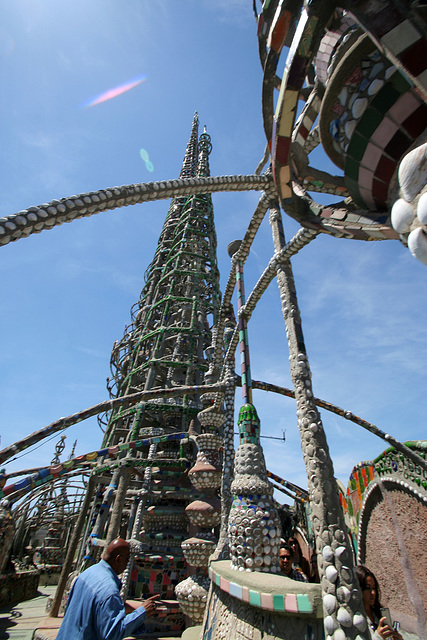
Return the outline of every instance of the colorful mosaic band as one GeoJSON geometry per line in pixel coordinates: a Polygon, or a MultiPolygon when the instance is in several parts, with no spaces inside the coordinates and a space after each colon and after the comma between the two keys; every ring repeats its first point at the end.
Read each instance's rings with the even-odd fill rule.
{"type": "Polygon", "coordinates": [[[259,590],[240,585],[225,578],[211,568],[209,568],[209,575],[213,583],[218,586],[221,590],[233,597],[238,599],[250,605],[270,611],[303,615],[305,614],[311,616],[315,615],[315,610],[308,594],[280,593],[264,593],[259,590]]]}
{"type": "MultiPolygon", "coordinates": [[[[241,370],[242,394],[243,402],[251,404],[252,402],[252,387],[250,367],[249,348],[247,326],[247,320],[243,314],[238,314],[238,323],[240,350],[241,370]]],[[[243,269],[243,264],[237,260],[236,267],[236,283],[238,299],[238,311],[245,305],[245,295],[243,269]]]]}
{"type": "MultiPolygon", "coordinates": [[[[27,492],[40,485],[62,476],[69,472],[71,469],[106,456],[111,457],[115,457],[124,451],[131,450],[137,450],[149,446],[153,443],[159,443],[171,440],[181,440],[187,437],[186,434],[168,434],[170,435],[160,436],[143,440],[139,440],[110,447],[82,455],[54,466],[41,469],[30,476],[10,485],[4,486],[6,481],[7,476],[0,474],[0,487],[4,487],[0,492],[0,498],[7,496],[19,491],[27,492]]],[[[137,462],[139,466],[161,466],[161,461],[142,460],[137,462]]],[[[171,460],[171,465],[185,468],[188,463],[182,465],[179,460],[171,460]]]]}

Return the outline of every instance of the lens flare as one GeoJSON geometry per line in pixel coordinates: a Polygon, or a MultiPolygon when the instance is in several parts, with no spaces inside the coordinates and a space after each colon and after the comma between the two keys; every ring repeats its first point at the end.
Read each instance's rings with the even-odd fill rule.
{"type": "Polygon", "coordinates": [[[140,149],[140,154],[141,158],[145,163],[146,168],[149,172],[153,172],[154,168],[153,164],[152,163],[149,159],[149,155],[147,151],[143,148],[140,149]]]}
{"type": "Polygon", "coordinates": [[[107,90],[96,97],[90,99],[86,102],[82,104],[82,108],[88,108],[99,104],[106,101],[114,98],[134,88],[147,79],[145,75],[142,75],[135,78],[112,89],[107,90]]]}
{"type": "Polygon", "coordinates": [[[141,148],[140,153],[140,155],[142,159],[144,162],[148,162],[149,160],[149,155],[147,151],[143,148],[141,148]]]}

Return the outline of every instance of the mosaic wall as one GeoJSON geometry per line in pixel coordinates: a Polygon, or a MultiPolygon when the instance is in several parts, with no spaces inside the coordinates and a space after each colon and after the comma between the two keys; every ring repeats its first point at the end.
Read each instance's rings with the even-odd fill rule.
{"type": "Polygon", "coordinates": [[[5,574],[0,574],[0,606],[6,606],[13,603],[18,603],[36,597],[39,583],[40,573],[36,570],[30,571],[9,572],[5,574]]]}
{"type": "MultiPolygon", "coordinates": [[[[343,505],[359,563],[368,566],[375,574],[383,591],[382,603],[391,609],[393,619],[399,620],[402,629],[424,638],[425,628],[422,623],[427,607],[427,558],[424,551],[427,547],[427,472],[394,449],[390,447],[373,461],[359,463],[352,471],[343,505]]],[[[427,441],[406,442],[412,450],[417,451],[424,460],[427,452],[427,441]]]]}

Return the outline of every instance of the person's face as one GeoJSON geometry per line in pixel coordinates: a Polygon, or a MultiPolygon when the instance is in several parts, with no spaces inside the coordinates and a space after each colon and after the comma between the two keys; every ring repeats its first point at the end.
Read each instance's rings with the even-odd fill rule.
{"type": "Polygon", "coordinates": [[[310,560],[311,566],[312,571],[315,572],[318,570],[317,558],[317,554],[315,553],[313,553],[310,560]]]}
{"type": "Polygon", "coordinates": [[[375,603],[377,591],[374,579],[370,575],[366,579],[366,585],[362,592],[362,597],[364,606],[366,611],[369,611],[370,609],[375,603]]]}
{"type": "Polygon", "coordinates": [[[279,554],[280,562],[280,567],[283,573],[287,575],[291,572],[292,566],[292,556],[289,550],[285,549],[280,549],[280,556],[279,554]]]}
{"type": "Polygon", "coordinates": [[[123,552],[117,555],[115,559],[115,566],[114,568],[117,575],[121,575],[126,568],[127,565],[129,561],[130,556],[130,552],[128,551],[123,551],[123,552]]]}

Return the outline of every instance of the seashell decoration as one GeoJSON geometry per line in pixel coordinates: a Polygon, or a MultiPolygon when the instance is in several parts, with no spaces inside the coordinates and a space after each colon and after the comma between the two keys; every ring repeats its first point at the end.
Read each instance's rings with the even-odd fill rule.
{"type": "Polygon", "coordinates": [[[174,590],[182,611],[187,615],[197,624],[202,622],[210,583],[210,579],[207,574],[209,558],[216,548],[217,539],[212,529],[220,523],[221,517],[221,502],[216,493],[221,483],[221,465],[220,454],[223,444],[223,440],[216,432],[218,428],[224,421],[224,415],[215,403],[216,394],[204,394],[201,399],[205,408],[198,414],[198,418],[204,432],[194,438],[198,448],[196,463],[190,470],[188,475],[189,479],[196,490],[203,492],[202,496],[187,506],[185,512],[192,526],[201,529],[195,534],[181,543],[182,551],[189,565],[196,568],[197,574],[193,575],[177,585],[174,590]]]}
{"type": "Polygon", "coordinates": [[[194,537],[187,539],[181,543],[181,547],[188,563],[195,567],[208,567],[209,558],[215,549],[217,542],[216,538],[212,535],[212,539],[208,539],[203,536],[207,534],[201,534],[194,537]]]}
{"type": "Polygon", "coordinates": [[[259,571],[279,573],[279,557],[281,529],[279,520],[273,500],[273,488],[267,479],[264,456],[259,440],[260,423],[254,406],[250,404],[242,405],[239,415],[239,429],[240,443],[235,456],[235,477],[231,487],[233,498],[229,516],[228,529],[230,546],[231,568],[241,571],[259,571]]]}
{"type": "Polygon", "coordinates": [[[401,236],[402,240],[406,242],[411,254],[422,263],[427,265],[427,142],[409,152],[401,161],[398,172],[400,191],[400,197],[393,204],[391,210],[391,222],[393,227],[401,236]]]}
{"type": "Polygon", "coordinates": [[[189,470],[189,478],[194,487],[201,491],[208,489],[217,490],[221,483],[221,467],[219,457],[219,452],[222,447],[222,438],[212,433],[200,434],[195,439],[199,449],[195,465],[189,470]]]}
{"type": "Polygon", "coordinates": [[[190,617],[195,624],[199,624],[203,621],[204,611],[206,606],[208,593],[210,585],[210,578],[204,575],[193,575],[178,584],[175,588],[175,594],[179,604],[184,613],[190,617]]]}

